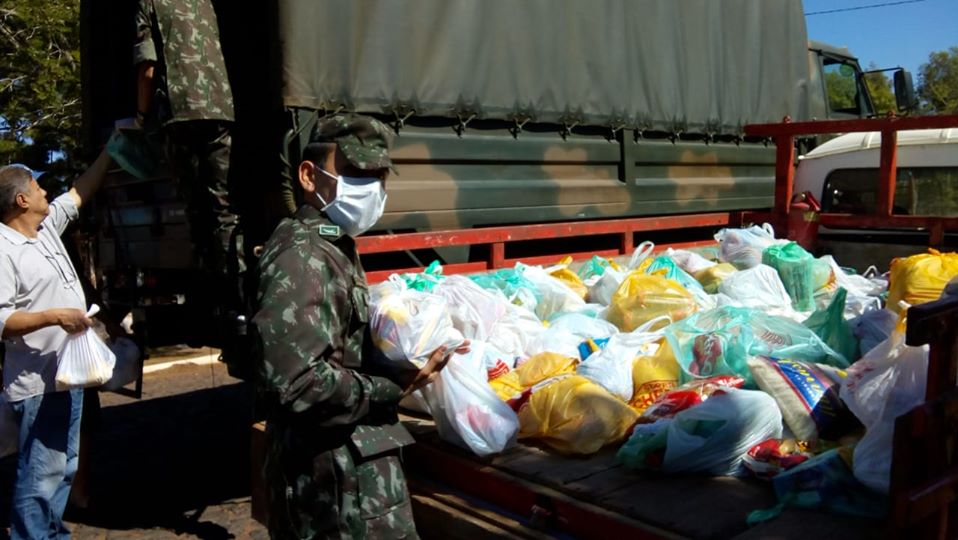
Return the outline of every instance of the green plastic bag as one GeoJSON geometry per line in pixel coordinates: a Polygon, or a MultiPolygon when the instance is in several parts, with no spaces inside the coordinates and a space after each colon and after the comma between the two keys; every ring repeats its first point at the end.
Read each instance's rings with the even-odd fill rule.
{"type": "Polygon", "coordinates": [[[811,311],[815,309],[814,292],[817,288],[815,281],[814,257],[795,242],[790,242],[784,245],[774,245],[765,249],[762,255],[762,263],[775,268],[779,275],[792,301],[793,307],[799,311],[811,311]]]}
{"type": "Polygon", "coordinates": [[[848,448],[831,449],[773,478],[773,486],[779,503],[773,508],[753,511],[747,518],[748,525],[754,525],[777,517],[787,507],[821,510],[848,515],[877,519],[886,517],[889,506],[889,498],[870,490],[855,479],[849,465],[850,453],[848,448]]]}
{"type": "Polygon", "coordinates": [[[810,329],[835,351],[841,354],[850,361],[856,361],[859,357],[859,343],[852,332],[851,328],[845,323],[844,314],[847,292],[845,288],[839,288],[828,307],[822,310],[818,310],[801,324],[810,329]]]}
{"type": "Polygon", "coordinates": [[[595,255],[590,259],[583,263],[577,272],[577,274],[583,281],[595,276],[600,276],[604,274],[606,269],[611,266],[609,259],[603,258],[595,255]]]}
{"type": "Polygon", "coordinates": [[[510,268],[484,274],[469,275],[471,280],[484,289],[501,291],[511,303],[535,312],[540,297],[537,286],[514,269],[510,268]]]}
{"type": "Polygon", "coordinates": [[[671,279],[679,283],[686,289],[691,291],[696,290],[704,290],[702,286],[694,277],[677,265],[671,257],[663,255],[655,258],[649,266],[644,269],[645,273],[649,274],[653,274],[664,269],[665,271],[664,277],[671,279]]]}
{"type": "Polygon", "coordinates": [[[766,356],[819,363],[844,368],[849,365],[847,359],[827,345],[811,330],[793,320],[768,314],[756,309],[726,306],[697,313],[667,327],[664,332],[681,369],[680,383],[721,375],[736,375],[745,379],[747,388],[756,387],[747,362],[750,356],[766,356]]]}
{"type": "Polygon", "coordinates": [[[406,273],[401,276],[409,289],[425,292],[431,292],[433,288],[444,276],[442,276],[442,267],[438,260],[431,263],[422,273],[406,273]]]}
{"type": "Polygon", "coordinates": [[[163,152],[159,136],[141,129],[118,129],[112,134],[106,145],[106,151],[120,167],[140,180],[146,180],[157,177],[160,172],[163,152]]]}

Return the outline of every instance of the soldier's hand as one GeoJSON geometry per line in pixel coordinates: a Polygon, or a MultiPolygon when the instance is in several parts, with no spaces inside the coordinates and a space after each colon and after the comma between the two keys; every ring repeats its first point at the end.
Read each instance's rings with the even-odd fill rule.
{"type": "Polygon", "coordinates": [[[470,351],[470,344],[468,340],[452,351],[445,347],[440,347],[432,353],[426,363],[413,377],[406,385],[403,394],[404,396],[435,381],[438,377],[440,372],[446,365],[453,354],[464,354],[470,351]]]}
{"type": "Polygon", "coordinates": [[[62,308],[52,310],[54,319],[57,325],[64,329],[67,333],[77,333],[85,330],[93,325],[93,320],[86,316],[85,312],[79,309],[62,308]]]}

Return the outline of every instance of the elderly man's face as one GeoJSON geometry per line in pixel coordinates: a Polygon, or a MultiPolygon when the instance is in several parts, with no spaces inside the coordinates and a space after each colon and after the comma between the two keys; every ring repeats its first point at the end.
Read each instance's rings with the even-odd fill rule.
{"type": "Polygon", "coordinates": [[[27,192],[22,194],[25,200],[28,204],[28,212],[45,217],[49,214],[49,203],[46,198],[47,192],[39,186],[36,180],[31,180],[27,192]]]}

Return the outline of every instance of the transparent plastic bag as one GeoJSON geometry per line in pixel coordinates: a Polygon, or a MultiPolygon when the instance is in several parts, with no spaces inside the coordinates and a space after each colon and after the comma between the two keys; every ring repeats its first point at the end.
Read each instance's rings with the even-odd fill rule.
{"type": "MultiPolygon", "coordinates": [[[[111,379],[116,362],[116,356],[104,342],[100,339],[91,327],[81,332],[69,335],[61,347],[58,354],[58,365],[55,380],[57,390],[64,390],[100,386],[111,379]]],[[[99,307],[94,304],[85,315],[92,317],[99,312],[99,307]]]]}
{"type": "Polygon", "coordinates": [[[754,267],[762,263],[762,253],[764,249],[783,242],[775,239],[773,227],[766,223],[761,226],[754,225],[750,227],[738,229],[728,228],[720,230],[715,236],[715,240],[719,242],[719,258],[724,262],[730,263],[740,269],[746,269],[754,267]]]}
{"type": "Polygon", "coordinates": [[[487,382],[487,369],[483,359],[485,345],[480,342],[472,344],[470,352],[464,355],[454,354],[440,374],[438,380],[422,389],[424,396],[441,438],[470,450],[478,456],[485,456],[498,453],[515,444],[517,434],[519,430],[519,421],[515,412],[499,398],[487,382]]]}
{"type": "Polygon", "coordinates": [[[555,265],[545,269],[549,274],[563,283],[571,289],[581,298],[585,300],[588,293],[588,288],[578,274],[572,271],[569,267],[573,261],[572,257],[566,257],[555,265]]]}
{"type": "Polygon", "coordinates": [[[693,275],[701,271],[716,265],[717,264],[694,252],[686,250],[668,248],[664,254],[669,257],[685,271],[693,275]]]}
{"type": "Polygon", "coordinates": [[[866,428],[866,434],[855,447],[853,469],[855,477],[865,485],[881,493],[889,493],[894,427],[897,417],[924,402],[926,389],[929,351],[928,346],[913,347],[906,345],[903,323],[889,338],[873,349],[847,370],[847,376],[841,385],[840,397],[866,428]]]}
{"type": "Polygon", "coordinates": [[[611,336],[605,346],[592,354],[577,366],[577,373],[602,386],[614,395],[626,402],[630,401],[634,391],[632,378],[633,364],[637,357],[652,354],[658,349],[658,343],[662,338],[662,332],[651,332],[647,329],[661,322],[668,322],[667,318],[652,321],[630,333],[618,333],[611,336]]]}
{"type": "Polygon", "coordinates": [[[614,294],[606,318],[624,332],[630,332],[649,321],[666,315],[671,321],[678,321],[694,313],[699,308],[691,293],[678,283],[659,275],[649,275],[637,269],[628,275],[614,294]]]}
{"type": "Polygon", "coordinates": [[[535,308],[535,313],[540,320],[546,320],[553,314],[558,312],[575,311],[583,306],[586,302],[580,296],[563,282],[553,277],[542,268],[535,266],[528,266],[517,262],[516,272],[535,286],[539,300],[535,308]]]}
{"type": "Polygon", "coordinates": [[[392,279],[372,287],[370,297],[370,332],[375,344],[389,360],[398,363],[408,361],[407,369],[420,369],[436,349],[443,346],[453,350],[465,341],[463,334],[454,328],[446,300],[438,295],[409,289],[402,280],[392,279]]]}
{"type": "Polygon", "coordinates": [[[728,263],[721,263],[701,270],[694,274],[695,279],[702,285],[704,291],[710,294],[714,294],[718,292],[720,284],[728,277],[737,272],[737,269],[732,265],[728,263]]]}
{"type": "Polygon", "coordinates": [[[589,287],[589,291],[587,298],[589,301],[606,306],[610,305],[614,294],[626,277],[627,273],[613,268],[608,268],[599,278],[596,282],[589,287]]]}
{"type": "Polygon", "coordinates": [[[511,269],[502,269],[495,272],[472,275],[468,278],[486,290],[498,290],[505,296],[510,303],[534,313],[539,300],[538,294],[535,284],[524,278],[512,267],[511,269]]]}
{"type": "Polygon", "coordinates": [[[537,338],[531,350],[532,355],[544,352],[551,352],[558,353],[571,358],[577,358],[579,354],[579,345],[588,339],[602,339],[610,337],[618,332],[618,328],[607,321],[576,313],[568,313],[552,321],[537,338]]]}
{"type": "Polygon", "coordinates": [[[628,264],[627,269],[631,271],[639,269],[642,264],[651,256],[654,249],[654,243],[648,241],[644,241],[637,246],[632,255],[628,264]]]}
{"type": "Polygon", "coordinates": [[[791,299],[775,269],[765,265],[760,264],[748,269],[737,272],[725,278],[718,287],[718,291],[734,300],[739,306],[767,310],[772,310],[779,313],[784,312],[790,313],[793,311],[791,299]]]}

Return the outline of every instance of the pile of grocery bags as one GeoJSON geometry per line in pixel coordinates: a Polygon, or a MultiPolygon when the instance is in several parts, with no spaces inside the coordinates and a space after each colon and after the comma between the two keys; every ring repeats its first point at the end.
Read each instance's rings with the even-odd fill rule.
{"type": "MultiPolygon", "coordinates": [[[[843,268],[830,256],[817,258],[793,242],[776,239],[768,226],[720,230],[715,251],[657,250],[643,242],[626,264],[596,256],[575,268],[568,259],[549,267],[525,265],[472,276],[445,276],[435,263],[422,274],[397,275],[371,288],[370,322],[373,339],[391,360],[421,365],[435,348],[471,341],[470,352],[453,356],[437,381],[412,395],[402,405],[432,415],[442,438],[482,456],[500,453],[516,443],[531,444],[565,454],[588,455],[608,446],[618,447],[617,457],[626,467],[670,473],[751,476],[773,480],[781,505],[813,505],[870,516],[876,509],[860,492],[888,493],[893,420],[923,400],[929,350],[904,344],[908,306],[937,299],[958,272],[958,254],[934,252],[894,260],[884,276],[873,269],[861,275],[843,268]],[[823,487],[811,489],[794,475],[820,475],[823,487]]],[[[759,520],[775,515],[774,509],[754,517],[759,520]]]]}

